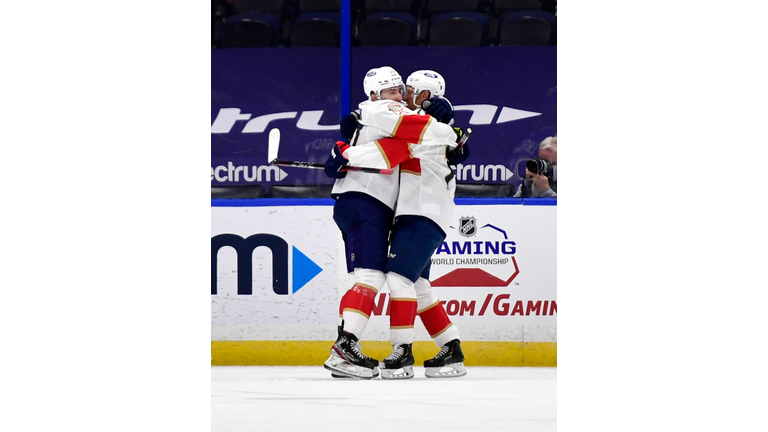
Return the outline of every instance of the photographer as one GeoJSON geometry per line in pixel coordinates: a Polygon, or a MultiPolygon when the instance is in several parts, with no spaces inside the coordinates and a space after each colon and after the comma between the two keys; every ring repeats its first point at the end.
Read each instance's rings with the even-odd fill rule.
{"type": "Polygon", "coordinates": [[[527,162],[526,167],[526,175],[514,196],[515,197],[529,198],[534,197],[557,197],[557,137],[546,137],[540,144],[539,149],[539,159],[533,159],[527,162]]]}

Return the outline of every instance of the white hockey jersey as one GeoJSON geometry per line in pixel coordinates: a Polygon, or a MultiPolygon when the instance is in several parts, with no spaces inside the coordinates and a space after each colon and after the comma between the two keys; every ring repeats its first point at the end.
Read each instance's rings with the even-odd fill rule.
{"type": "MultiPolygon", "coordinates": [[[[361,172],[348,172],[345,177],[336,180],[332,189],[332,195],[350,192],[362,192],[375,198],[394,210],[399,184],[399,168],[395,168],[392,175],[373,174],[361,172]]],[[[391,130],[381,130],[373,124],[373,117],[380,112],[385,115],[399,117],[399,114],[383,109],[390,104],[399,104],[395,101],[383,100],[381,101],[365,101],[360,104],[362,129],[358,131],[350,144],[354,146],[359,142],[363,143],[390,136],[391,130]],[[360,141],[360,135],[365,135],[364,140],[360,141]]],[[[366,166],[359,164],[350,164],[354,166],[366,166]]]]}
{"type": "MultiPolygon", "coordinates": [[[[383,101],[370,109],[377,114],[368,119],[369,130],[391,131],[389,136],[394,138],[377,138],[363,126],[358,142],[364,142],[348,149],[343,153],[350,161],[350,165],[378,168],[392,168],[400,165],[400,183],[396,190],[396,215],[417,215],[429,218],[439,225],[444,232],[448,231],[453,216],[455,187],[454,175],[447,164],[446,152],[448,148],[456,148],[456,134],[450,126],[438,122],[428,115],[420,115],[395,102],[383,101]],[[398,114],[398,116],[387,115],[386,111],[398,114]]],[[[363,109],[362,121],[366,124],[366,110],[363,109]]]]}

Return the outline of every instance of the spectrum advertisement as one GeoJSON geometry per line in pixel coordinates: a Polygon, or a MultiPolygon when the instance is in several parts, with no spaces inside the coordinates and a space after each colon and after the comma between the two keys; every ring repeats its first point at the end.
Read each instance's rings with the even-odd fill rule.
{"type": "MultiPolygon", "coordinates": [[[[280,159],[314,162],[324,162],[332,145],[340,138],[338,127],[341,116],[339,48],[300,48],[288,50],[276,48],[252,48],[232,50],[212,50],[211,161],[211,186],[259,184],[308,185],[332,184],[332,180],[318,170],[270,166],[267,160],[267,137],[270,130],[277,127],[281,132],[280,159]]],[[[351,92],[352,110],[366,98],[361,81],[369,69],[386,65],[396,68],[405,82],[410,73],[422,69],[432,69],[442,74],[446,81],[446,96],[455,108],[455,126],[472,127],[473,135],[470,141],[471,159],[456,168],[457,181],[468,183],[512,183],[516,188],[524,174],[524,162],[538,155],[538,145],[545,137],[556,135],[557,114],[556,47],[497,46],[480,49],[459,47],[357,47],[352,49],[351,72],[351,92]]]]}

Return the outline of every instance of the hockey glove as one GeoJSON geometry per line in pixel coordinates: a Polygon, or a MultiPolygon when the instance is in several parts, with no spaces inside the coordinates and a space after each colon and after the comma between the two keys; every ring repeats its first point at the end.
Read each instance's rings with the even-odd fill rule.
{"type": "Polygon", "coordinates": [[[347,173],[341,170],[344,165],[348,164],[349,160],[342,155],[343,151],[347,149],[350,146],[342,141],[338,141],[335,145],[332,146],[331,153],[325,164],[324,170],[327,176],[338,179],[345,177],[347,173]]]}
{"type": "Polygon", "coordinates": [[[449,124],[454,117],[454,109],[448,100],[440,97],[434,97],[424,102],[423,101],[422,106],[425,111],[425,113],[433,117],[441,123],[449,124]]]}
{"type": "Polygon", "coordinates": [[[469,146],[465,143],[465,145],[460,149],[455,149],[447,152],[448,164],[454,166],[462,163],[466,161],[470,154],[469,146]]]}
{"type": "Polygon", "coordinates": [[[362,125],[358,123],[359,119],[359,115],[355,112],[350,113],[350,114],[343,117],[340,122],[340,132],[342,137],[348,141],[351,141],[356,130],[361,129],[362,125]]]}

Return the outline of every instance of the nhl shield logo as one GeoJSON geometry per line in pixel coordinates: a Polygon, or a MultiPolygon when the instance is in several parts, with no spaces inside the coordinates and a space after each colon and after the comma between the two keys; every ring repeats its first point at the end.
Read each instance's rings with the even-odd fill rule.
{"type": "Polygon", "coordinates": [[[474,236],[477,232],[476,219],[473,217],[462,216],[459,220],[459,225],[458,229],[459,233],[463,236],[468,237],[474,236]]]}

